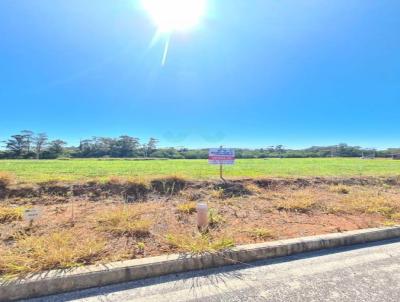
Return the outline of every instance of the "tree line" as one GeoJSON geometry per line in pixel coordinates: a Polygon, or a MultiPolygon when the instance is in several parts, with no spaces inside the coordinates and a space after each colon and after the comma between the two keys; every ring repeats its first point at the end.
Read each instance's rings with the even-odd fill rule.
{"type": "MultiPolygon", "coordinates": [[[[3,142],[3,150],[0,150],[0,159],[54,159],[62,157],[71,158],[158,158],[181,159],[208,159],[208,149],[191,149],[183,147],[175,148],[158,148],[159,141],[155,138],[150,138],[146,143],[141,143],[139,138],[127,135],[122,135],[116,138],[108,137],[93,137],[90,139],[81,140],[78,146],[67,146],[67,142],[61,139],[49,140],[47,133],[35,133],[25,129],[18,134],[13,135],[3,142]]],[[[400,148],[395,148],[383,150],[368,149],[357,146],[351,146],[343,143],[333,146],[316,146],[304,149],[294,149],[286,148],[282,145],[272,146],[256,149],[236,149],[236,158],[303,158],[312,157],[316,158],[321,157],[390,157],[394,154],[400,154],[400,148]]]]}

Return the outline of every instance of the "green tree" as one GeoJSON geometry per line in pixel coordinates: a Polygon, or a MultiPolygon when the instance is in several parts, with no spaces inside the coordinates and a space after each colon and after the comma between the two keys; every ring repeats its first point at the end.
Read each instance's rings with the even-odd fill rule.
{"type": "Polygon", "coordinates": [[[49,143],[49,147],[47,151],[49,156],[52,158],[56,158],[62,155],[64,151],[64,148],[67,143],[65,141],[61,140],[56,140],[52,141],[49,143]]]}
{"type": "Polygon", "coordinates": [[[12,135],[11,138],[6,141],[6,149],[10,152],[13,157],[19,158],[23,156],[26,150],[27,146],[26,141],[26,137],[23,135],[12,135]]]}
{"type": "Polygon", "coordinates": [[[46,133],[40,133],[35,137],[33,139],[34,146],[35,148],[36,158],[40,160],[41,154],[47,143],[48,139],[48,137],[46,133]]]}

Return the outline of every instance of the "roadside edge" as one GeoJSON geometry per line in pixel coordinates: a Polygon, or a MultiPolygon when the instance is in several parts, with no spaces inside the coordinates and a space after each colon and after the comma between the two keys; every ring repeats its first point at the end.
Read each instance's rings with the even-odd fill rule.
{"type": "Polygon", "coordinates": [[[42,273],[26,279],[0,283],[0,301],[12,301],[86,289],[165,275],[170,274],[210,268],[275,258],[324,249],[353,245],[389,239],[400,238],[400,226],[377,228],[298,238],[257,244],[243,245],[221,253],[197,255],[181,255],[177,254],[140,259],[117,262],[101,265],[94,265],[68,270],[56,270],[42,273]]]}

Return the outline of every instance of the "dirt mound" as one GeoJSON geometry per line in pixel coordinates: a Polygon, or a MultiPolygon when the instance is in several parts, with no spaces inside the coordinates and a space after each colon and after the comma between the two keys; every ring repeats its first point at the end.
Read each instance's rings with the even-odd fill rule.
{"type": "Polygon", "coordinates": [[[238,197],[240,196],[251,195],[251,191],[250,190],[246,188],[244,184],[240,182],[226,182],[224,183],[220,183],[215,185],[214,188],[216,190],[222,190],[224,198],[238,197]]]}
{"type": "MultiPolygon", "coordinates": [[[[243,196],[252,194],[250,186],[255,185],[261,189],[272,190],[278,190],[287,187],[295,190],[310,187],[317,187],[323,185],[370,186],[380,186],[384,185],[393,186],[400,186],[400,176],[386,177],[372,177],[330,178],[324,177],[281,179],[277,178],[245,179],[230,181],[223,183],[214,180],[202,181],[191,181],[189,182],[181,177],[170,177],[154,179],[148,185],[140,182],[114,178],[106,182],[91,181],[73,184],[54,181],[41,183],[37,185],[33,184],[10,184],[9,180],[0,181],[0,199],[10,198],[57,197],[67,198],[71,197],[85,197],[95,201],[112,197],[122,198],[128,202],[134,202],[148,199],[149,194],[173,196],[184,190],[189,189],[194,192],[198,191],[205,192],[212,190],[220,190],[224,198],[243,196]]],[[[200,199],[193,197],[189,197],[189,199],[200,199]]]]}
{"type": "Polygon", "coordinates": [[[128,202],[138,201],[141,200],[145,200],[150,190],[145,184],[136,182],[126,181],[128,182],[116,181],[112,180],[105,183],[90,182],[82,184],[77,184],[72,186],[72,192],[74,196],[87,196],[93,200],[97,200],[101,198],[105,198],[113,196],[117,196],[122,197],[128,202]]]}
{"type": "Polygon", "coordinates": [[[10,187],[6,189],[5,196],[7,198],[29,198],[36,197],[40,196],[40,191],[39,193],[38,187],[31,185],[21,185],[14,187],[10,187]]]}
{"type": "Polygon", "coordinates": [[[186,180],[183,179],[178,177],[166,177],[168,178],[154,179],[151,183],[151,189],[156,192],[162,195],[173,195],[178,193],[183,190],[186,186],[187,184],[186,180]]]}
{"type": "Polygon", "coordinates": [[[396,186],[400,185],[400,176],[395,176],[393,177],[384,178],[370,177],[361,177],[339,178],[338,177],[332,178],[325,178],[321,177],[307,178],[281,179],[271,178],[259,179],[252,181],[255,184],[261,188],[274,190],[283,187],[288,187],[303,188],[311,186],[326,185],[336,185],[357,186],[361,186],[378,185],[385,184],[389,185],[396,186]]]}
{"type": "Polygon", "coordinates": [[[148,187],[145,184],[141,183],[129,182],[131,183],[127,183],[125,189],[124,193],[123,193],[126,200],[126,202],[133,202],[137,201],[146,200],[148,195],[149,191],[148,187]]]}
{"type": "Polygon", "coordinates": [[[254,181],[255,184],[261,188],[268,189],[276,189],[281,187],[294,186],[299,188],[303,188],[311,185],[315,182],[313,180],[302,178],[298,178],[296,179],[259,179],[254,181]]]}
{"type": "Polygon", "coordinates": [[[66,197],[67,196],[71,193],[71,186],[67,184],[60,183],[54,182],[45,182],[39,184],[39,190],[41,195],[47,195],[62,196],[66,197]]]}

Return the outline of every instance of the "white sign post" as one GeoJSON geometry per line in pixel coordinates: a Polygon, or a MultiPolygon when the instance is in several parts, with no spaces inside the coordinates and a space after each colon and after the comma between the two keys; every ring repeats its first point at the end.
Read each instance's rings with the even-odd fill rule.
{"type": "Polygon", "coordinates": [[[220,167],[220,177],[225,183],[225,179],[223,177],[223,165],[234,165],[235,161],[235,150],[233,149],[229,149],[220,147],[220,148],[209,149],[209,156],[208,158],[209,164],[214,165],[219,165],[220,167]]]}
{"type": "Polygon", "coordinates": [[[36,208],[31,208],[33,209],[29,209],[25,210],[24,216],[24,220],[29,221],[29,224],[32,225],[34,220],[38,219],[40,217],[41,213],[41,211],[40,210],[36,208]]]}

